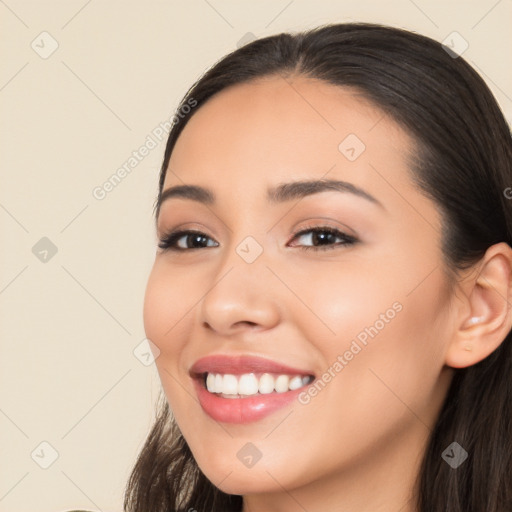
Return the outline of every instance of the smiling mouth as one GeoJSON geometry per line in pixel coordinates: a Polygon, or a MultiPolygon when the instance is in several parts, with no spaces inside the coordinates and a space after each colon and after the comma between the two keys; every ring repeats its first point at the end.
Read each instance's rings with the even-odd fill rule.
{"type": "Polygon", "coordinates": [[[314,379],[314,375],[294,375],[271,373],[248,373],[236,375],[227,373],[226,374],[211,372],[204,372],[200,377],[203,387],[210,393],[223,398],[234,399],[246,398],[257,395],[282,394],[287,392],[296,390],[309,385],[314,379]]]}
{"type": "Polygon", "coordinates": [[[189,370],[189,375],[193,380],[199,404],[205,414],[215,421],[234,424],[252,424],[286,407],[290,407],[305,387],[315,380],[315,376],[310,369],[292,367],[280,362],[258,356],[242,355],[212,354],[196,361],[189,370]]]}

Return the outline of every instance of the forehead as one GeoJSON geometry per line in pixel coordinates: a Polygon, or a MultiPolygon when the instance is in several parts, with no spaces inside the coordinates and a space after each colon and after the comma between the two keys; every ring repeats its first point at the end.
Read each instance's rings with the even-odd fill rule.
{"type": "Polygon", "coordinates": [[[227,88],[210,99],[193,114],[177,141],[170,160],[164,187],[183,184],[206,184],[217,190],[219,195],[231,196],[235,190],[239,198],[254,197],[256,192],[286,181],[324,177],[349,181],[370,191],[382,186],[386,180],[394,187],[412,186],[407,155],[414,150],[414,142],[401,128],[380,109],[355,90],[332,85],[319,80],[302,77],[271,76],[227,88]]]}

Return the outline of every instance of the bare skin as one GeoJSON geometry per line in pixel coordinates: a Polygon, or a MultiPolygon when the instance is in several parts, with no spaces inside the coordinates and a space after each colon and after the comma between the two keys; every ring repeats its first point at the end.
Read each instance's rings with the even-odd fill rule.
{"type": "MultiPolygon", "coordinates": [[[[512,319],[506,302],[510,297],[511,249],[504,243],[491,247],[479,264],[459,277],[457,288],[449,279],[441,256],[441,218],[438,208],[413,185],[406,155],[414,151],[414,141],[379,109],[351,91],[302,77],[271,77],[224,90],[199,109],[182,132],[171,158],[163,190],[183,183],[205,186],[215,194],[215,203],[205,204],[186,198],[171,198],[163,202],[157,223],[158,237],[183,228],[202,232],[205,247],[180,251],[158,249],[146,290],[144,319],[147,337],[161,350],[156,362],[165,393],[179,426],[204,474],[225,493],[244,495],[244,512],[355,510],[359,512],[415,512],[415,481],[428,437],[436,420],[456,367],[474,365],[496,349],[510,330],[512,319]],[[258,421],[246,424],[218,424],[200,408],[189,370],[198,358],[212,354],[246,354],[268,358],[294,367],[309,368],[319,380],[331,368],[331,378],[321,390],[258,421]],[[268,202],[266,189],[290,181],[339,179],[366,191],[376,202],[347,191],[328,190],[279,203],[268,202]],[[338,372],[332,367],[366,328],[383,324],[338,372]],[[325,246],[309,233],[294,237],[298,231],[327,226],[357,239],[352,245],[334,234],[325,246]],[[248,264],[235,250],[250,235],[263,250],[254,262],[248,264]],[[249,469],[236,456],[247,442],[255,445],[263,456],[249,469]],[[366,147],[353,162],[355,138],[345,151],[338,146],[350,134],[355,134],[366,147]]],[[[190,248],[190,237],[182,237],[177,244],[190,248]]]]}

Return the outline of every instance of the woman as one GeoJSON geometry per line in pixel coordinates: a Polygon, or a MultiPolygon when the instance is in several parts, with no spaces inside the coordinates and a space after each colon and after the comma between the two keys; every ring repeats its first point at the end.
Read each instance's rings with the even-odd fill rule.
{"type": "Polygon", "coordinates": [[[124,497],[128,512],[201,511],[299,511],[308,510],[503,512],[512,510],[512,373],[511,322],[512,212],[506,191],[512,184],[512,146],[509,128],[485,83],[463,59],[431,39],[402,30],[369,24],[338,24],[294,35],[282,34],[257,40],[236,50],[214,65],[186,94],[169,135],[159,183],[156,218],[159,246],[147,287],[144,311],[145,332],[152,342],[165,395],[155,423],[134,468],[124,497]]]}

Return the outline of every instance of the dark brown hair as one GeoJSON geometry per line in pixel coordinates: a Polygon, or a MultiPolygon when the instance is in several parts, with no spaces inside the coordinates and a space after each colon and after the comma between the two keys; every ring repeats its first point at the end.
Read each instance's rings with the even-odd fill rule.
{"type": "MultiPolygon", "coordinates": [[[[181,132],[193,114],[216,93],[232,85],[271,75],[310,77],[343,87],[355,88],[403,127],[416,141],[416,150],[410,171],[419,188],[436,203],[443,217],[442,247],[447,269],[453,274],[477,262],[491,245],[502,241],[512,245],[512,210],[503,190],[512,185],[512,143],[510,130],[492,94],[480,76],[461,58],[449,53],[441,44],[429,38],[404,30],[372,24],[352,23],[330,25],[297,34],[281,34],[256,40],[227,55],[204,74],[187,93],[178,111],[193,101],[196,106],[178,117],[169,135],[161,171],[156,212],[172,150],[181,132]]],[[[512,345],[510,333],[497,350],[480,363],[464,369],[457,369],[437,422],[431,435],[418,478],[417,509],[422,512],[512,512],[512,345]],[[468,460],[453,470],[440,455],[454,440],[469,453],[468,460]]],[[[242,511],[242,497],[223,493],[204,476],[173,419],[166,398],[161,398],[156,420],[134,467],[125,494],[125,512],[242,511]]]]}

